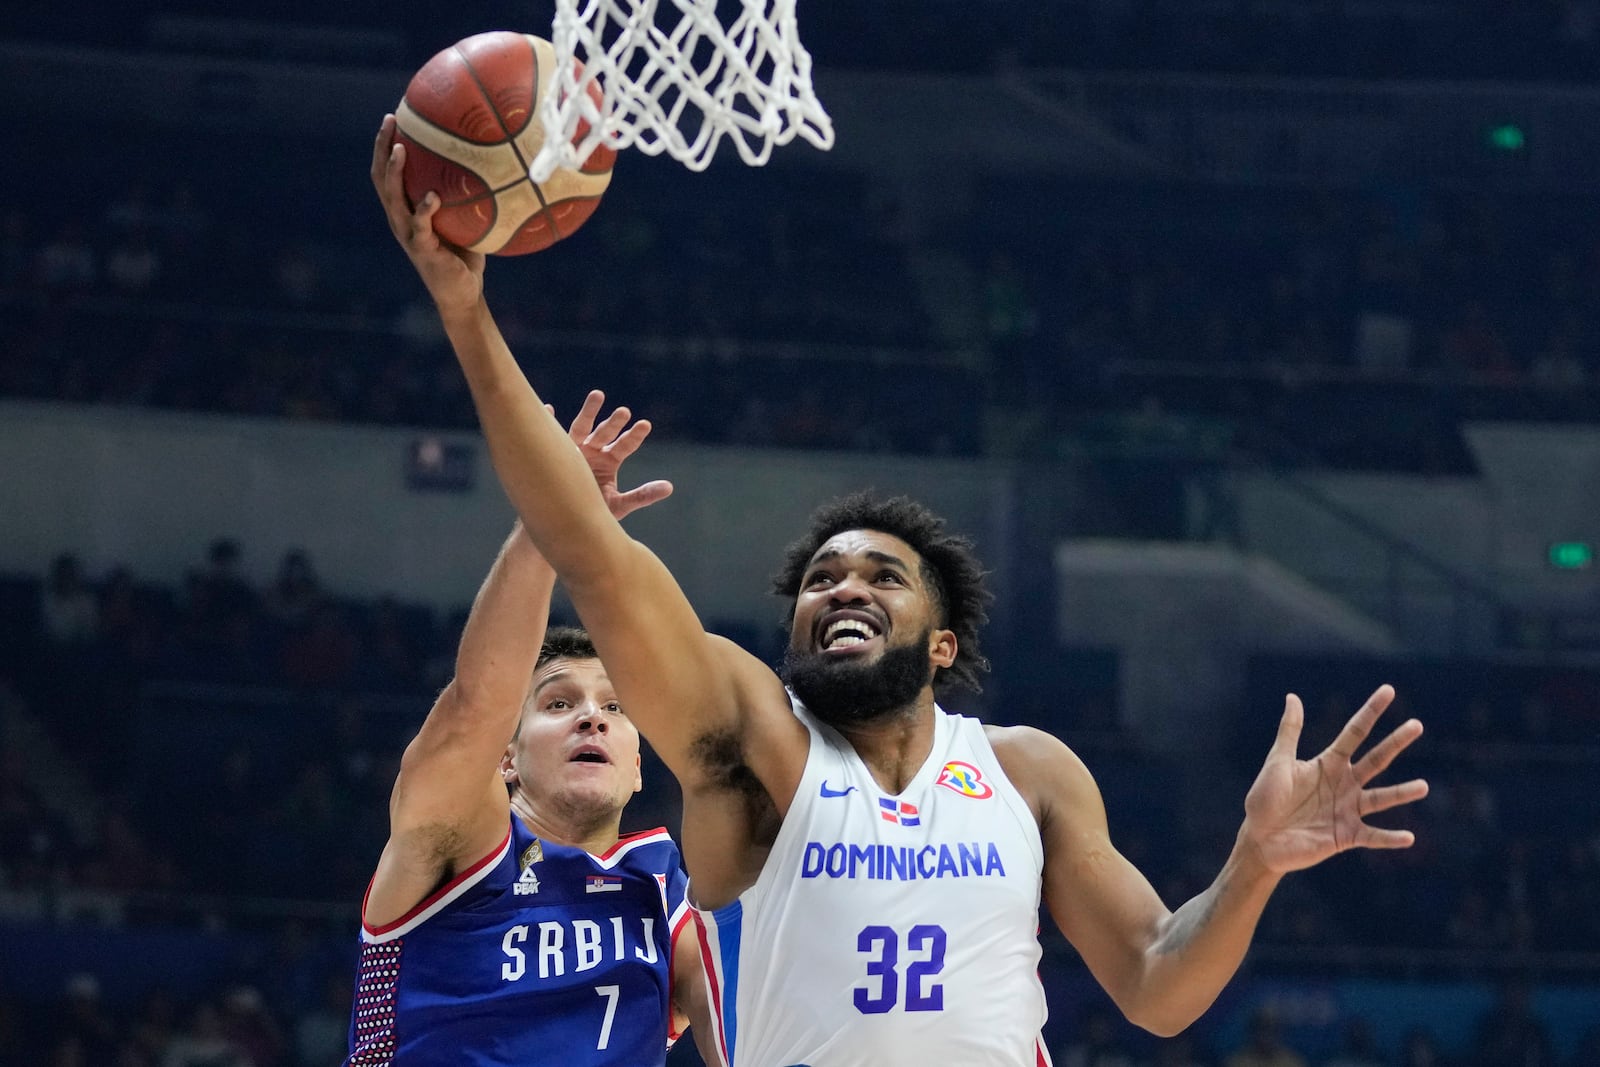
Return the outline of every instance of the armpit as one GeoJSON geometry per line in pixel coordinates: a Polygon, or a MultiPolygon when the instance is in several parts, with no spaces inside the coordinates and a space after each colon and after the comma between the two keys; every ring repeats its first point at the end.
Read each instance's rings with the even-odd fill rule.
{"type": "Polygon", "coordinates": [[[704,787],[766,798],[765,788],[745,761],[740,738],[731,730],[700,735],[690,746],[690,756],[705,777],[704,787]]]}

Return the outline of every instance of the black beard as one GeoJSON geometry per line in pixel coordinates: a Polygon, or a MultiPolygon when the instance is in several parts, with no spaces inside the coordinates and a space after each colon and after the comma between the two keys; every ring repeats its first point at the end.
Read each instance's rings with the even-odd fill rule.
{"type": "Polygon", "coordinates": [[[780,676],[814,716],[835,728],[868,722],[910,706],[933,677],[934,669],[927,652],[931,628],[910,644],[888,648],[874,664],[848,659],[834,659],[821,652],[810,652],[791,648],[786,651],[780,676]]]}

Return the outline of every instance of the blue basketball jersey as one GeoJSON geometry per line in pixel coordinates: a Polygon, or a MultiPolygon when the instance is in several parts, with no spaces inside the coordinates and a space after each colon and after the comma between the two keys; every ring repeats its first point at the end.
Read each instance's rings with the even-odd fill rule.
{"type": "Polygon", "coordinates": [[[537,838],[513,815],[503,845],[395,922],[382,927],[364,926],[346,1067],[453,1065],[516,1067],[547,1063],[591,1067],[661,1065],[670,1041],[671,944],[690,917],[678,848],[664,828],[624,837],[602,856],[537,838]]]}

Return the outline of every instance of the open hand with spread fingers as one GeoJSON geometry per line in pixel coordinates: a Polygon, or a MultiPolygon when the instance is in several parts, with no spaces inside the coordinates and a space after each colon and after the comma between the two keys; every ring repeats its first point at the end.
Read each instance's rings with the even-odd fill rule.
{"type": "Polygon", "coordinates": [[[1395,696],[1392,686],[1379,686],[1326,749],[1307,761],[1296,756],[1305,713],[1299,697],[1289,694],[1275,742],[1245,801],[1246,817],[1242,833],[1267,869],[1280,874],[1310,867],[1339,852],[1354,848],[1405,849],[1415,843],[1412,831],[1374,827],[1364,822],[1367,816],[1419,800],[1427,795],[1428,785],[1422,778],[1377,788],[1368,785],[1424,732],[1420,721],[1408,718],[1358,759],[1355,755],[1395,696]]]}
{"type": "Polygon", "coordinates": [[[664,480],[654,480],[627,491],[620,490],[618,472],[622,463],[635,453],[651,431],[653,425],[645,418],[629,424],[631,412],[627,406],[619,406],[597,425],[595,420],[605,400],[604,392],[591,389],[569,428],[569,435],[586,460],[612,515],[619,520],[635,511],[664,499],[673,492],[673,484],[664,480]]]}

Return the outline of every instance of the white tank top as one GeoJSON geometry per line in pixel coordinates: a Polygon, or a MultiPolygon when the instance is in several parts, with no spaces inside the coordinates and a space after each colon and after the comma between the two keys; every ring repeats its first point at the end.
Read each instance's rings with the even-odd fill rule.
{"type": "Polygon", "coordinates": [[[795,702],[795,713],[810,731],[810,754],[799,786],[757,882],[726,908],[698,914],[720,1056],[725,1067],[929,1067],[938,1064],[1038,1067],[1050,1063],[1040,1033],[1046,1018],[1038,936],[1043,851],[1036,819],[1003,772],[979,721],[937,710],[933,746],[926,762],[899,796],[883,793],[849,743],[795,702]]]}

